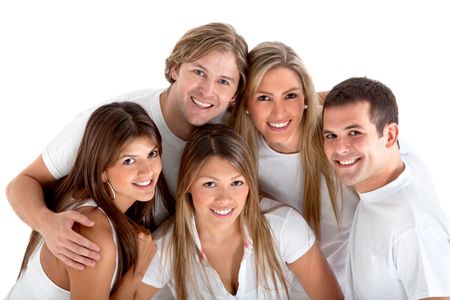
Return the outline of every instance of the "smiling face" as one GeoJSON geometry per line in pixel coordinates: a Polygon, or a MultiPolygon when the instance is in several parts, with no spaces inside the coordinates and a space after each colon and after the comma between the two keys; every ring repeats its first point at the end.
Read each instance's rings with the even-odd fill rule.
{"type": "Polygon", "coordinates": [[[204,163],[197,173],[190,187],[190,191],[195,212],[195,221],[200,232],[202,228],[229,229],[235,228],[238,224],[237,220],[245,204],[249,190],[247,183],[243,175],[228,161],[222,158],[215,156],[210,156],[204,163]]]}
{"type": "Polygon", "coordinates": [[[221,113],[225,111],[229,103],[234,99],[239,83],[240,76],[235,57],[233,53],[216,50],[212,50],[194,62],[187,62],[172,67],[171,74],[174,81],[171,88],[175,91],[176,102],[180,115],[190,126],[199,126],[209,122],[221,113]]]}
{"type": "Polygon", "coordinates": [[[159,152],[155,144],[147,137],[131,138],[122,148],[119,153],[119,157],[117,161],[102,174],[104,181],[108,180],[114,190],[115,196],[114,202],[123,213],[136,201],[149,201],[154,197],[157,181],[162,168],[159,152]]]}
{"type": "Polygon", "coordinates": [[[274,150],[283,153],[291,153],[299,151],[300,127],[305,106],[303,88],[299,75],[291,69],[284,67],[277,67],[266,72],[261,81],[254,95],[247,100],[246,104],[249,112],[257,129],[263,136],[268,145],[274,150]]]}
{"type": "Polygon", "coordinates": [[[388,151],[388,146],[393,144],[388,139],[388,132],[393,125],[386,126],[383,132],[383,136],[379,136],[376,126],[370,121],[370,103],[366,101],[360,101],[355,103],[350,103],[345,105],[328,107],[324,110],[323,121],[324,149],[328,159],[336,171],[340,179],[344,184],[355,187],[358,192],[367,192],[381,187],[389,176],[386,172],[389,169],[387,165],[388,151]]]}

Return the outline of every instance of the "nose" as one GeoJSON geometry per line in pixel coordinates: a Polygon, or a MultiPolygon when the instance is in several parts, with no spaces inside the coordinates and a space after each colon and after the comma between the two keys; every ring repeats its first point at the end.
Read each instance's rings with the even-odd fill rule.
{"type": "Polygon", "coordinates": [[[138,174],[141,175],[153,175],[154,171],[154,168],[153,161],[149,160],[145,160],[139,165],[138,174]]]}
{"type": "Polygon", "coordinates": [[[284,106],[282,102],[282,100],[278,99],[274,99],[272,103],[272,109],[271,114],[274,116],[282,116],[284,112],[284,106]]]}
{"type": "Polygon", "coordinates": [[[212,95],[214,91],[214,83],[211,79],[207,78],[205,78],[202,82],[200,86],[200,89],[202,96],[206,98],[212,95]]]}
{"type": "Polygon", "coordinates": [[[335,151],[337,154],[342,155],[346,154],[350,152],[350,145],[348,141],[348,139],[340,137],[339,137],[335,139],[335,151]]]}
{"type": "Polygon", "coordinates": [[[221,187],[223,188],[220,188],[217,195],[216,196],[216,202],[223,204],[228,202],[232,200],[233,198],[232,192],[230,188],[225,187],[221,187]]]}

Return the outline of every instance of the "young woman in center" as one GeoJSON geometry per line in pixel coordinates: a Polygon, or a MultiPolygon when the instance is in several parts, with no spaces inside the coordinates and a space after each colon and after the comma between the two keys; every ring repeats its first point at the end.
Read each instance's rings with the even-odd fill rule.
{"type": "Polygon", "coordinates": [[[281,202],[294,208],[303,215],[313,230],[320,246],[341,285],[343,285],[347,243],[349,233],[358,198],[354,190],[340,185],[329,164],[323,150],[323,139],[319,121],[320,105],[312,80],[299,56],[290,47],[278,42],[265,42],[258,45],[249,52],[248,59],[249,68],[246,88],[233,114],[233,127],[246,139],[258,160],[258,172],[261,190],[281,202]]]}
{"type": "Polygon", "coordinates": [[[266,198],[260,197],[257,175],[255,157],[243,138],[232,129],[224,125],[210,124],[197,129],[191,136],[184,150],[181,163],[174,221],[163,224],[156,241],[158,250],[144,277],[143,282],[139,290],[139,297],[146,300],[167,283],[177,299],[298,299],[291,289],[294,276],[300,281],[309,296],[314,299],[342,299],[342,293],[335,277],[315,240],[314,234],[300,214],[293,209],[266,198]]]}

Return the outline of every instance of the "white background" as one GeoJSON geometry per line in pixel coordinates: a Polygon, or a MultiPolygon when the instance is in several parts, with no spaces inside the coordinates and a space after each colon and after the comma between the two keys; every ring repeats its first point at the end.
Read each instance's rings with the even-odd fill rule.
{"type": "Polygon", "coordinates": [[[367,76],[384,82],[395,92],[399,103],[401,135],[409,141],[429,165],[444,209],[450,214],[450,201],[445,189],[447,182],[446,171],[450,166],[446,149],[449,127],[447,110],[450,62],[449,30],[450,26],[449,9],[445,8],[445,1],[263,1],[135,1],[95,1],[1,0],[0,5],[0,158],[0,235],[2,240],[0,260],[0,298],[4,297],[15,280],[27,241],[29,230],[15,215],[7,202],[4,191],[7,183],[40,154],[43,148],[67,122],[84,109],[122,93],[143,88],[160,88],[168,85],[164,78],[164,61],[181,35],[192,27],[215,21],[230,23],[246,38],[250,48],[263,41],[281,41],[293,47],[302,58],[313,77],[317,90],[328,90],[335,84],[352,76],[367,76]]]}

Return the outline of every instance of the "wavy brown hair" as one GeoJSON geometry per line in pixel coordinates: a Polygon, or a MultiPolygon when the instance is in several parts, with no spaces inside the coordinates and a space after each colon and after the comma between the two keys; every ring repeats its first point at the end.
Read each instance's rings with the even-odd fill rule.
{"type": "MultiPolygon", "coordinates": [[[[90,117],[80,144],[74,165],[68,175],[45,187],[45,199],[47,207],[55,212],[59,212],[76,207],[89,199],[93,199],[109,218],[116,230],[118,246],[118,254],[117,279],[113,287],[113,292],[125,272],[136,265],[138,256],[137,251],[137,232],[141,230],[149,230],[154,226],[153,219],[154,200],[146,202],[137,201],[127,210],[126,214],[122,213],[113,202],[113,197],[108,186],[102,180],[102,172],[113,165],[119,157],[121,147],[131,139],[141,137],[148,137],[156,146],[161,154],[161,137],[156,126],[141,106],[130,102],[114,102],[97,108],[90,117]]],[[[30,256],[43,237],[37,232],[33,230],[25,253],[20,272],[26,268],[30,256]]],[[[158,185],[164,195],[167,189],[163,176],[159,176],[158,185]]],[[[170,210],[173,205],[167,202],[166,207],[170,210]]]]}

